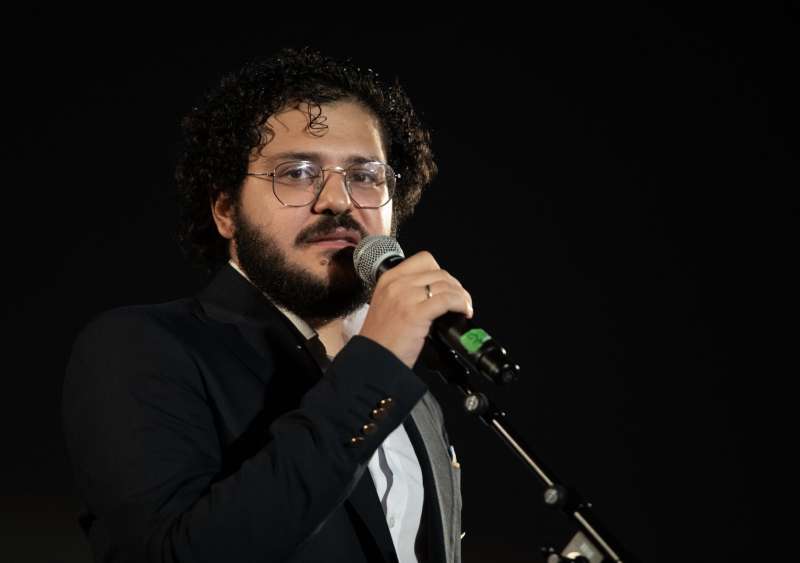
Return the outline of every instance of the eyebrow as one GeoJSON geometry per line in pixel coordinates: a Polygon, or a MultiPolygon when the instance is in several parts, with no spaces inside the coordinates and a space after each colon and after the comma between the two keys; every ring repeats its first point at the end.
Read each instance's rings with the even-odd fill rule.
{"type": "MultiPolygon", "coordinates": [[[[323,160],[324,156],[322,153],[316,152],[292,151],[288,151],[265,156],[265,162],[275,163],[292,160],[304,160],[318,163],[323,160]]],[[[372,162],[382,162],[377,156],[371,155],[349,155],[344,161],[345,164],[350,164],[372,162]]]]}

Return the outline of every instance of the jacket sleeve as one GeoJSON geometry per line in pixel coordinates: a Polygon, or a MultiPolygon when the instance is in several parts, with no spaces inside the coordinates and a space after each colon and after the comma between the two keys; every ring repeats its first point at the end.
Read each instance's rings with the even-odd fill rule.
{"type": "Polygon", "coordinates": [[[283,560],[296,550],[352,492],[379,443],[400,424],[427,389],[426,384],[389,351],[368,338],[355,335],[339,353],[320,381],[303,396],[298,408],[275,419],[265,430],[269,438],[264,448],[220,481],[222,449],[205,383],[195,357],[189,353],[179,338],[146,311],[128,308],[105,313],[89,324],[76,339],[68,364],[63,392],[62,425],[79,492],[100,531],[89,532],[93,548],[108,555],[104,561],[165,563],[244,562],[283,560]],[[393,401],[385,416],[376,421],[374,433],[359,433],[374,407],[387,396],[393,401]],[[360,435],[364,439],[353,445],[350,438],[360,435]]]}

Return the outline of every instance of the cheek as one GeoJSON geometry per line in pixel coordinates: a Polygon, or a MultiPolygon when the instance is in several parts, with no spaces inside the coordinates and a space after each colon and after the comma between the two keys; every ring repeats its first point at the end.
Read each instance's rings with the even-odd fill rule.
{"type": "Polygon", "coordinates": [[[379,209],[375,215],[371,217],[372,221],[368,226],[368,230],[375,233],[389,235],[391,230],[392,212],[392,205],[390,201],[385,207],[379,209]]]}
{"type": "Polygon", "coordinates": [[[284,209],[275,210],[262,208],[257,217],[259,230],[271,239],[284,251],[291,250],[294,246],[297,235],[304,226],[304,218],[297,213],[286,213],[284,209]]]}
{"type": "Polygon", "coordinates": [[[279,237],[287,249],[295,246],[296,240],[300,232],[309,227],[314,221],[309,221],[307,216],[302,216],[296,216],[287,217],[278,225],[276,225],[276,236],[279,237]]]}

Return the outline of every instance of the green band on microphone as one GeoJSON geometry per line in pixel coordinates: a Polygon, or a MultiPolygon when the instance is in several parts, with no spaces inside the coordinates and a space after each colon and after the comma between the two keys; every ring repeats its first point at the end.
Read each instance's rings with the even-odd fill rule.
{"type": "Polygon", "coordinates": [[[491,340],[491,337],[483,330],[479,328],[473,328],[460,337],[460,341],[463,347],[471,354],[479,350],[486,341],[491,340]]]}

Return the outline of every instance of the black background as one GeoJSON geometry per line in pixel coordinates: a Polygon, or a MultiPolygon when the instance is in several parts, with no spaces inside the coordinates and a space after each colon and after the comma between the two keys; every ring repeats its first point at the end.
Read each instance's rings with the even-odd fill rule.
{"type": "MultiPolygon", "coordinates": [[[[277,13],[269,5],[231,14],[112,13],[34,10],[6,17],[3,68],[7,149],[4,170],[4,361],[2,496],[2,561],[83,562],[92,558],[77,526],[77,500],[59,423],[62,374],[74,334],[91,316],[112,306],[170,300],[196,291],[205,280],[188,266],[175,243],[174,167],[180,118],[220,74],[279,46],[310,44],[336,55],[348,55],[388,77],[399,75],[432,133],[440,174],[399,236],[407,254],[426,248],[472,292],[478,321],[523,364],[523,380],[509,388],[487,388],[529,444],[560,476],[594,502],[597,515],[631,551],[647,562],[767,560],[777,548],[773,514],[759,501],[780,498],[790,486],[773,478],[788,444],[780,438],[792,371],[766,362],[789,338],[772,337],[763,352],[758,344],[778,320],[789,320],[785,271],[771,267],[796,261],[791,221],[796,211],[787,195],[797,189],[797,10],[788,5],[678,9],[639,4],[613,8],[571,6],[546,11],[512,8],[452,9],[447,18],[393,5],[353,11],[303,8],[277,13]]],[[[463,469],[464,562],[537,561],[537,546],[558,534],[561,521],[539,507],[541,488],[486,427],[462,413],[454,389],[435,386],[463,469]]]]}

